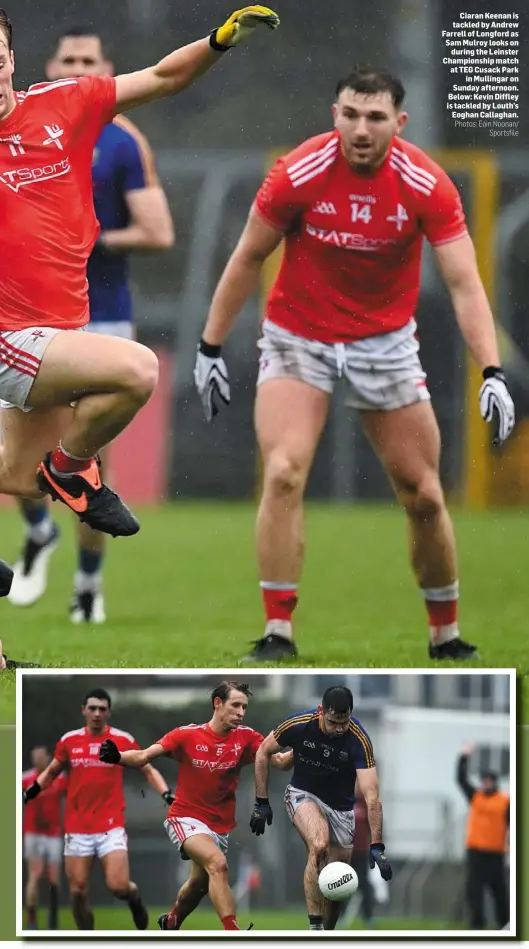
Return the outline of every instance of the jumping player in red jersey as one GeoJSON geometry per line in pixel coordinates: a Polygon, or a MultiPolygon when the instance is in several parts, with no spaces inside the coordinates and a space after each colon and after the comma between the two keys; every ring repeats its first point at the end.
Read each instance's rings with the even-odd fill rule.
{"type": "MultiPolygon", "coordinates": [[[[48,884],[49,907],[48,912],[48,929],[53,930],[58,929],[58,913],[62,856],[62,801],[67,789],[68,776],[64,771],[53,783],[25,808],[23,823],[24,851],[27,873],[25,900],[27,919],[26,929],[37,929],[37,911],[39,886],[41,879],[45,878],[48,884]]],[[[39,746],[32,749],[30,753],[32,767],[22,774],[22,790],[26,790],[50,764],[51,756],[47,748],[39,746]]]]}
{"type": "Polygon", "coordinates": [[[501,370],[494,322],[477,267],[472,241],[467,231],[459,193],[444,171],[421,150],[400,137],[408,116],[402,109],[404,89],[397,77],[370,67],[358,67],[338,83],[333,111],[335,130],[314,137],[277,161],[258,192],[243,233],[216,290],[198,351],[194,377],[209,420],[230,397],[229,379],[220,349],[246,299],[256,289],[264,262],[283,240],[283,262],[268,299],[262,336],[255,423],[263,461],[263,492],[257,520],[257,549],[267,626],[247,660],[259,662],[297,655],[292,625],[303,561],[303,496],[310,468],[325,423],[335,382],[343,376],[349,387],[348,403],[360,411],[364,428],[408,517],[411,562],[427,609],[430,659],[466,659],[476,655],[476,648],[460,638],[457,615],[458,575],[454,535],[439,477],[440,437],[419,355],[414,316],[419,289],[422,238],[429,240],[450,294],[459,328],[484,377],[479,399],[483,420],[496,423],[495,442],[504,442],[514,426],[514,406],[501,370]]]}
{"type": "MultiPolygon", "coordinates": [[[[242,724],[247,710],[250,688],[245,684],[223,681],[212,691],[213,716],[207,724],[178,727],[145,750],[120,753],[112,741],[106,740],[100,751],[102,760],[129,767],[142,767],[161,755],[169,755],[179,763],[178,780],[174,799],[164,825],[171,841],[180,852],[182,858],[192,861],[189,878],[180,890],[171,912],[159,916],[158,923],[162,930],[180,929],[182,923],[208,893],[225,930],[238,930],[234,900],[228,881],[227,853],[229,833],[235,826],[236,791],[241,768],[254,762],[257,751],[264,738],[261,734],[242,724]]],[[[273,765],[283,770],[291,767],[293,756],[288,752],[272,757],[273,765]]]]}
{"type": "Polygon", "coordinates": [[[67,505],[86,525],[114,536],[135,534],[139,528],[136,517],[101,480],[96,454],[128,425],[150,396],[157,382],[158,368],[155,353],[133,341],[79,332],[89,321],[86,266],[100,231],[93,206],[91,168],[94,146],[102,130],[119,112],[180,92],[208,71],[228,50],[242,42],[261,24],[276,29],[280,20],[271,9],[256,4],[239,10],[209,36],[171,53],[155,65],[123,76],[86,76],[36,84],[23,93],[13,90],[14,60],[11,23],[5,11],[0,11],[0,216],[3,224],[0,245],[0,399],[15,407],[3,417],[0,452],[0,492],[30,498],[47,495],[67,505]]]}
{"type": "MultiPolygon", "coordinates": [[[[117,898],[127,902],[137,929],[147,929],[148,913],[141,900],[137,885],[130,880],[127,841],[124,816],[123,773],[121,769],[104,764],[99,757],[101,747],[108,738],[122,751],[139,748],[133,737],[125,732],[108,725],[111,709],[111,698],[104,689],[97,688],[88,692],[81,709],[86,726],[64,734],[57,744],[54,757],[49,765],[23,793],[26,804],[50,786],[63,769],[68,769],[69,777],[64,820],[65,837],[64,856],[74,918],[79,930],[94,930],[94,916],[89,904],[89,880],[94,858],[98,857],[102,865],[107,887],[117,898]]],[[[167,804],[172,803],[173,797],[162,775],[147,763],[142,769],[148,782],[163,798],[167,804]]]]}

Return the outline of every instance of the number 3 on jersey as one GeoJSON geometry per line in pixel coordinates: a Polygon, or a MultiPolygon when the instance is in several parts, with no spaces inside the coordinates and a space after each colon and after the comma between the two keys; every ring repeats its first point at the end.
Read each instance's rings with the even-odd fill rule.
{"type": "Polygon", "coordinates": [[[353,202],[351,206],[351,211],[352,221],[355,222],[361,220],[365,223],[369,223],[371,219],[371,209],[369,204],[360,205],[358,202],[353,202]]]}

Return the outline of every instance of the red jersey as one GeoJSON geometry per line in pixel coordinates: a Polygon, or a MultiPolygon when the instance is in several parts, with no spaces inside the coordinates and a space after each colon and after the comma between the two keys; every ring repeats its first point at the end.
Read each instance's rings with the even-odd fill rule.
{"type": "Polygon", "coordinates": [[[395,136],[382,166],[369,176],[355,173],[342,154],[338,132],[329,132],[310,139],[276,162],[257,194],[255,206],[259,214],[273,226],[285,232],[282,263],[267,302],[266,315],[273,322],[303,337],[329,343],[354,341],[401,328],[413,317],[419,292],[420,264],[423,235],[433,246],[461,238],[468,232],[458,191],[445,172],[419,148],[395,136]]]}
{"type": "Polygon", "coordinates": [[[159,742],[168,754],[179,762],[178,778],[174,801],[169,810],[168,817],[191,817],[201,820],[217,833],[228,833],[235,825],[236,791],[241,768],[252,763],[263,738],[261,734],[246,726],[240,726],[223,735],[215,733],[208,724],[198,725],[194,724],[177,728],[165,735],[159,742]]]}
{"type": "Polygon", "coordinates": [[[94,213],[91,170],[94,146],[102,129],[114,116],[116,109],[116,84],[114,78],[93,76],[38,84],[15,94],[16,106],[9,116],[0,122],[0,309],[0,331],[42,325],[71,329],[84,325],[89,319],[86,270],[87,261],[100,229],[94,213]]]}
{"type": "Polygon", "coordinates": [[[58,742],[55,751],[55,758],[69,769],[69,778],[64,821],[65,833],[92,834],[103,833],[111,829],[124,826],[125,801],[123,791],[123,768],[119,765],[111,765],[98,760],[101,743],[108,738],[114,741],[120,752],[140,748],[131,734],[109,726],[99,735],[90,734],[84,727],[66,733],[58,742]]]}
{"type": "MultiPolygon", "coordinates": [[[[62,771],[49,787],[41,791],[37,797],[31,800],[24,806],[23,827],[23,834],[29,833],[53,837],[62,835],[62,797],[67,792],[68,775],[62,771]]],[[[33,784],[38,777],[40,773],[35,767],[23,772],[22,779],[22,791],[33,784]]]]}

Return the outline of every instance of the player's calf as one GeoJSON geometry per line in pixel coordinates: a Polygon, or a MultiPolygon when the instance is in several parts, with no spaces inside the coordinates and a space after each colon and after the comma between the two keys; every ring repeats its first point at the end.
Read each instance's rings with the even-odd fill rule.
{"type": "Polygon", "coordinates": [[[147,930],[149,921],[148,911],[142,901],[137,885],[132,882],[128,883],[109,887],[115,897],[127,903],[137,930],[147,930]]]}

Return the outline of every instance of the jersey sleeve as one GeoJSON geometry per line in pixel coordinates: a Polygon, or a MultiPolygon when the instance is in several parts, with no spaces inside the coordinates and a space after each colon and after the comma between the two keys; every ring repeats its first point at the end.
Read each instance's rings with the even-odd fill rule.
{"type": "Polygon", "coordinates": [[[430,196],[426,198],[421,213],[421,229],[428,240],[434,247],[461,238],[467,234],[467,226],[460,195],[455,185],[444,171],[438,167],[436,185],[430,196]]]}
{"type": "Polygon", "coordinates": [[[114,77],[106,76],[84,76],[77,79],[79,100],[85,114],[89,115],[91,122],[102,127],[113,119],[116,113],[116,82],[114,77]]]}
{"type": "Polygon", "coordinates": [[[254,762],[258,750],[264,739],[263,735],[256,731],[252,731],[244,750],[243,754],[241,757],[241,764],[244,766],[254,762]]]}
{"type": "Polygon", "coordinates": [[[293,747],[297,744],[298,738],[304,726],[290,717],[275,728],[273,734],[278,744],[282,747],[293,747]]]}
{"type": "Polygon", "coordinates": [[[124,193],[136,190],[159,186],[154,155],[150,146],[145,137],[138,131],[128,130],[126,135],[120,143],[118,149],[118,160],[121,173],[122,188],[124,193]]]}
{"type": "Polygon", "coordinates": [[[286,232],[292,229],[306,205],[303,195],[297,192],[289,176],[285,158],[280,158],[274,165],[263,182],[256,196],[254,206],[260,216],[277,229],[286,232]]]}
{"type": "Polygon", "coordinates": [[[55,748],[54,755],[55,759],[64,765],[69,762],[69,754],[67,745],[65,741],[61,738],[57,743],[55,748]]]}
{"type": "Polygon", "coordinates": [[[184,742],[184,737],[181,728],[176,728],[165,734],[157,743],[161,745],[167,754],[174,754],[183,748],[184,742]]]}
{"type": "Polygon", "coordinates": [[[354,741],[355,753],[355,766],[357,770],[371,768],[375,766],[375,758],[372,743],[365,729],[355,720],[351,720],[349,728],[354,741]]]}

